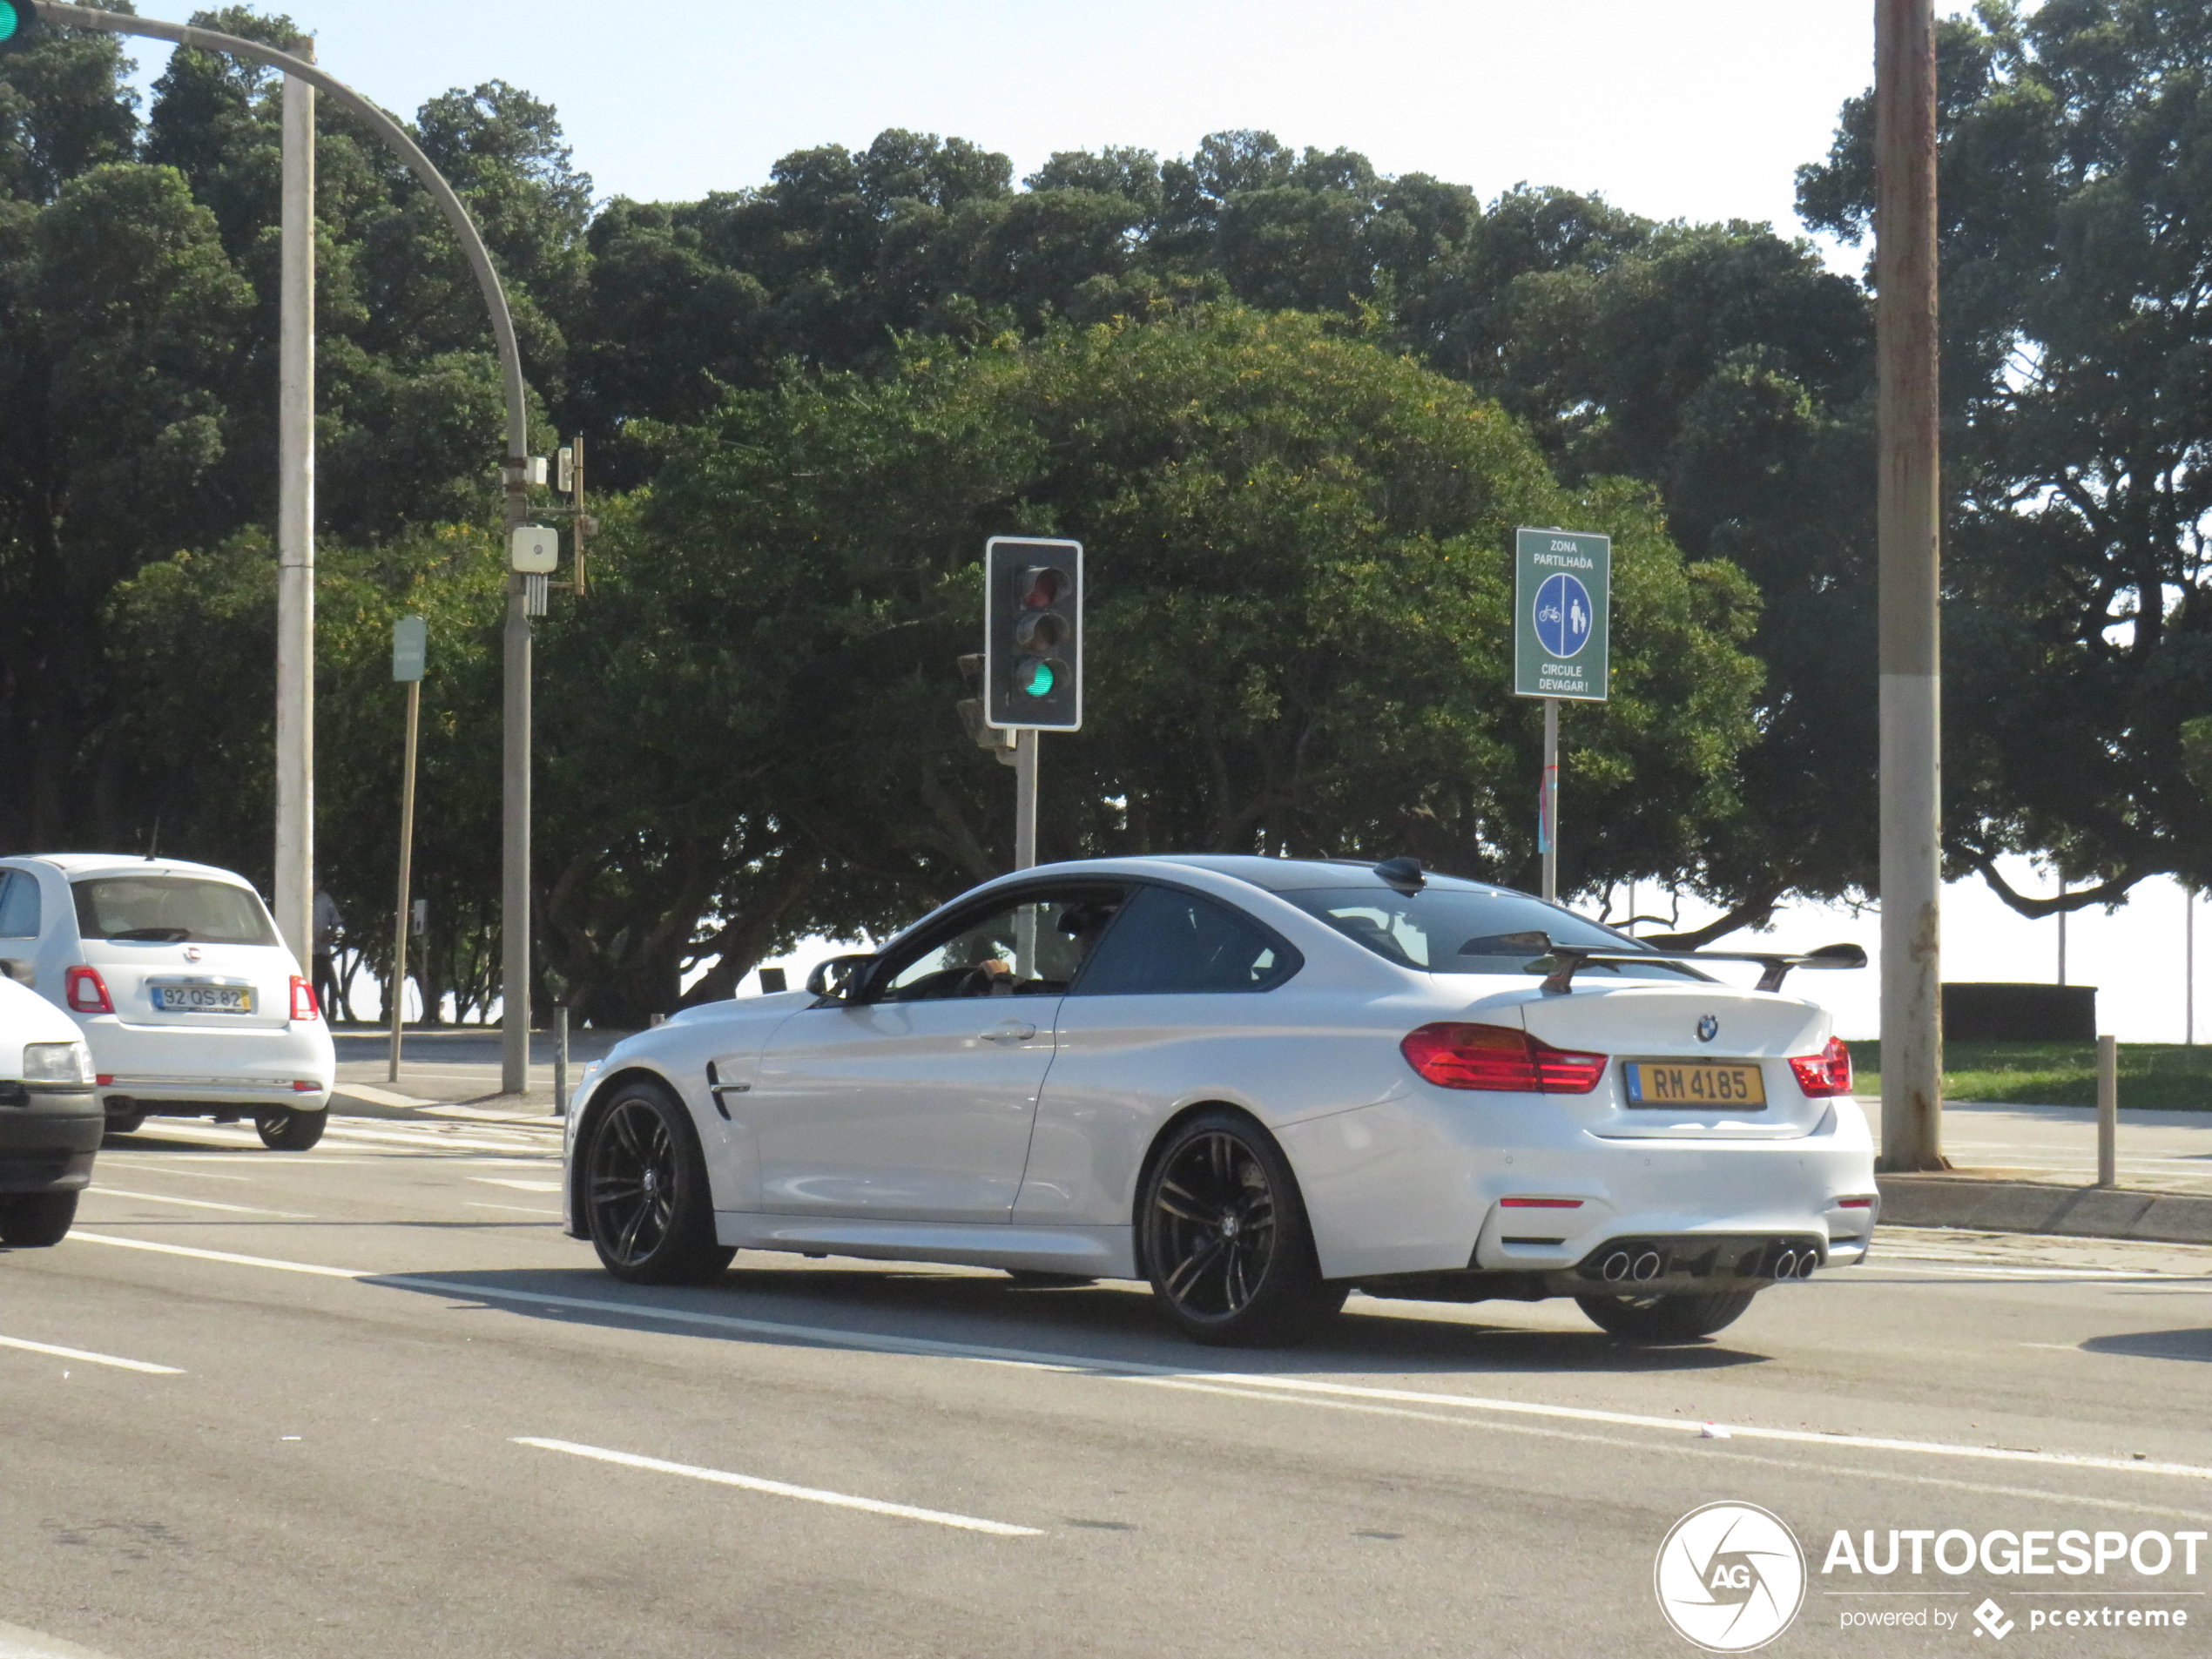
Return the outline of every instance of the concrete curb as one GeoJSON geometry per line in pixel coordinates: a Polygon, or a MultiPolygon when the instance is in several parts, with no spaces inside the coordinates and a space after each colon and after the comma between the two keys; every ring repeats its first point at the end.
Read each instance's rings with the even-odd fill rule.
{"type": "Polygon", "coordinates": [[[1878,1176],[1882,1222],[1898,1224],[2194,1244],[2212,1244],[2212,1197],[2050,1184],[1990,1174],[1959,1173],[1878,1176]]]}

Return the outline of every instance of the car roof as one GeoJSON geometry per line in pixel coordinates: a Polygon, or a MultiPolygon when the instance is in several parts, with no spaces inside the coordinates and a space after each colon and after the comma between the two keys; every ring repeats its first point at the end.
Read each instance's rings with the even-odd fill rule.
{"type": "MultiPolygon", "coordinates": [[[[1143,861],[1198,868],[1232,877],[1268,891],[1278,893],[1325,889],[1392,889],[1400,885],[1379,873],[1374,861],[1349,860],[1308,860],[1236,854],[1179,853],[1151,855],[1143,861]]],[[[1423,871],[1422,886],[1448,890],[1494,894],[1514,890],[1438,873],[1423,871]]]]}
{"type": "Polygon", "coordinates": [[[80,853],[17,854],[0,860],[0,866],[39,862],[57,868],[71,880],[92,873],[172,874],[212,879],[249,887],[253,885],[236,872],[191,861],[115,853],[80,853]]]}

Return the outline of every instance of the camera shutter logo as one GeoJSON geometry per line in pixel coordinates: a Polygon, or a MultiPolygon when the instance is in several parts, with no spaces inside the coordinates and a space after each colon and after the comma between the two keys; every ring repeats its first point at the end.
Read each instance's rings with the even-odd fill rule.
{"type": "Polygon", "coordinates": [[[1807,1572],[1803,1550],[1785,1522],[1764,1508],[1743,1503],[1716,1502],[1694,1510],[1676,1523],[1661,1545],[1655,1564],[1654,1586],[1662,1611],[1677,1634],[1702,1649],[1716,1653],[1748,1652],[1775,1640],[1793,1621],[1805,1600],[1807,1572]]]}

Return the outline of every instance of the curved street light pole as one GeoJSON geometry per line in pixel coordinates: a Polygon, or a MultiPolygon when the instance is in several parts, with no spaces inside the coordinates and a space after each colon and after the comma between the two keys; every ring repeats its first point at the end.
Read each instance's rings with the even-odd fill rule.
{"type": "MultiPolygon", "coordinates": [[[[402,160],[437,202],[475,274],[489,311],[504,381],[509,441],[502,471],[506,523],[510,529],[527,522],[528,408],[517,341],[503,287],[475,225],[449,183],[393,117],[309,61],[255,41],[212,30],[50,0],[31,0],[37,18],[48,24],[161,40],[194,50],[237,57],[272,67],[327,96],[366,124],[402,160]]],[[[504,641],[502,907],[502,1091],[517,1094],[527,1089],[530,962],[530,705],[531,631],[523,578],[509,571],[504,641]]],[[[303,718],[312,701],[312,684],[296,688],[303,718]]]]}

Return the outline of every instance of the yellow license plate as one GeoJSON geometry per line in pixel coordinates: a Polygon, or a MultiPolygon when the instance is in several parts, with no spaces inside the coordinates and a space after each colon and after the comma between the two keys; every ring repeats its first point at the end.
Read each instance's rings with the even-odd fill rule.
{"type": "Polygon", "coordinates": [[[1703,1109],[1762,1110],[1766,1103],[1761,1069],[1757,1062],[1645,1061],[1623,1062],[1627,1103],[1631,1107],[1690,1107],[1703,1109]]]}

